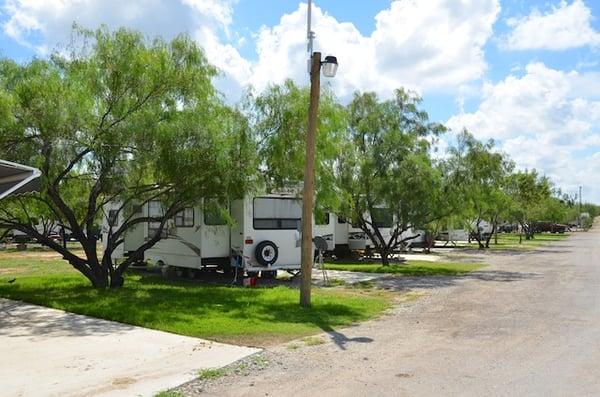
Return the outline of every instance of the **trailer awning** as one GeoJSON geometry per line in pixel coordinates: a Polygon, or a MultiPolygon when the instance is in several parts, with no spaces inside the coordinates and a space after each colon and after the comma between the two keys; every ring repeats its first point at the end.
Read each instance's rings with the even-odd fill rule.
{"type": "Polygon", "coordinates": [[[21,194],[30,192],[39,191],[40,187],[40,181],[39,177],[41,173],[38,169],[7,161],[0,160],[0,200],[12,194],[21,194]]]}

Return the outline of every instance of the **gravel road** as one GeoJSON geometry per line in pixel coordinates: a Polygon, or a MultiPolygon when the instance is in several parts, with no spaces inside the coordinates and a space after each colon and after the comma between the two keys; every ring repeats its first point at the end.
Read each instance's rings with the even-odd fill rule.
{"type": "Polygon", "coordinates": [[[595,231],[576,234],[567,240],[527,253],[505,252],[484,255],[489,266],[464,278],[395,278],[381,281],[391,288],[418,291],[426,294],[417,300],[399,305],[380,319],[324,334],[325,344],[290,349],[282,346],[271,349],[252,361],[247,361],[237,373],[210,382],[196,381],[179,388],[187,395],[244,396],[474,396],[600,396],[600,233],[598,224],[595,231]]]}

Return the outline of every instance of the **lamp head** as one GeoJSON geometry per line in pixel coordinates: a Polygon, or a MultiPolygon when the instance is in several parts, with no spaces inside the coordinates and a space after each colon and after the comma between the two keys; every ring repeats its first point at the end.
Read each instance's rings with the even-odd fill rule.
{"type": "Polygon", "coordinates": [[[322,71],[324,76],[327,77],[334,77],[336,74],[338,66],[337,58],[334,56],[326,56],[324,61],[322,63],[322,71]]]}

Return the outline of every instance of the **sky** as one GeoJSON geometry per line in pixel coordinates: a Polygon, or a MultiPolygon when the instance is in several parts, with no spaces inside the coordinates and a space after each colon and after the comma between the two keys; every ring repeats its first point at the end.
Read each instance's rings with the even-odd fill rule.
{"type": "MultiPolygon", "coordinates": [[[[452,134],[466,128],[481,140],[495,139],[498,149],[510,155],[520,169],[535,169],[551,178],[565,193],[576,194],[579,185],[583,186],[583,199],[600,203],[600,29],[600,0],[346,0],[316,0],[313,7],[313,29],[316,33],[315,50],[339,58],[338,76],[327,81],[341,101],[348,102],[355,91],[374,91],[382,98],[392,97],[395,88],[404,87],[414,90],[423,97],[423,107],[434,121],[442,122],[452,129],[445,141],[452,141],[452,134]]],[[[90,29],[104,24],[112,28],[124,26],[143,31],[149,38],[158,35],[169,38],[181,33],[187,33],[202,46],[210,60],[222,72],[214,83],[230,103],[236,103],[247,86],[259,90],[290,78],[301,84],[308,84],[306,44],[306,1],[273,0],[5,0],[0,4],[0,55],[24,62],[36,57],[44,57],[68,42],[73,22],[90,29]]]]}

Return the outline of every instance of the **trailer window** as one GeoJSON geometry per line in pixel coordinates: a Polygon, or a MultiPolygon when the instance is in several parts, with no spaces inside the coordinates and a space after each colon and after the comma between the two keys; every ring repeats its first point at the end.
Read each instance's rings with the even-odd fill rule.
{"type": "Polygon", "coordinates": [[[378,228],[390,228],[393,223],[393,216],[390,210],[386,208],[372,208],[371,215],[374,226],[378,228]]]}
{"type": "Polygon", "coordinates": [[[263,229],[278,230],[291,230],[298,229],[300,224],[302,209],[299,201],[291,198],[255,198],[253,204],[253,228],[259,230],[263,229]]]}
{"type": "Polygon", "coordinates": [[[185,209],[175,214],[174,218],[176,227],[193,227],[194,225],[194,209],[192,208],[183,208],[185,209]]]}
{"type": "MultiPolygon", "coordinates": [[[[162,205],[159,201],[150,201],[148,204],[148,217],[163,217],[164,213],[162,205]]],[[[148,222],[148,237],[153,237],[156,233],[160,227],[161,222],[148,222]]],[[[166,237],[166,231],[164,227],[161,233],[161,237],[166,237]]]]}
{"type": "Polygon", "coordinates": [[[340,216],[338,218],[338,224],[346,224],[347,222],[345,218],[340,216]]]}

